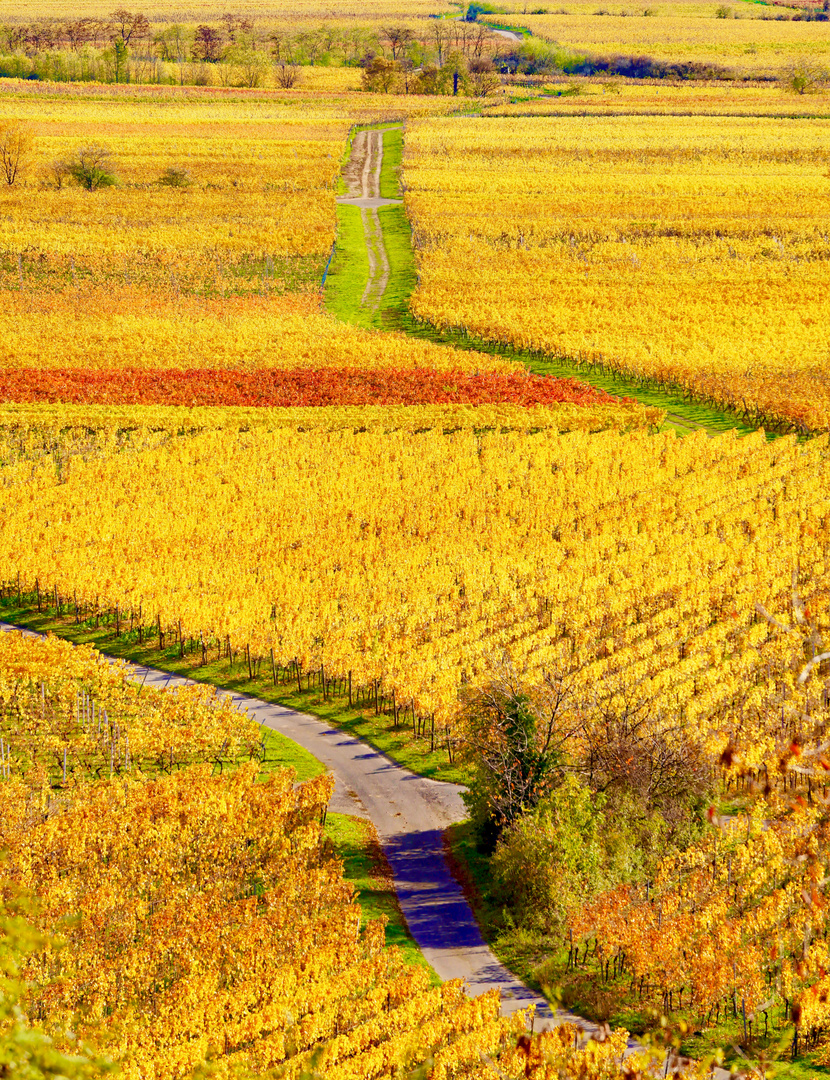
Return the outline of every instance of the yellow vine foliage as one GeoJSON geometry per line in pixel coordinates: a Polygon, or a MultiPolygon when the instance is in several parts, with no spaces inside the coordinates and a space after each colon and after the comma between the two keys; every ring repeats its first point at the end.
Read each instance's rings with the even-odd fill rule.
{"type": "Polygon", "coordinates": [[[309,432],[401,432],[501,431],[529,432],[542,429],[553,432],[653,429],[663,423],[664,411],[637,404],[526,406],[498,403],[478,405],[465,404],[255,407],[213,407],[17,404],[0,405],[0,451],[6,463],[54,452],[56,464],[73,455],[117,451],[129,446],[134,449],[161,445],[182,434],[198,435],[204,432],[293,431],[302,434],[309,432]]]}
{"type": "MultiPolygon", "coordinates": [[[[247,0],[239,9],[239,14],[255,20],[258,27],[269,26],[271,21],[301,23],[307,23],[316,30],[322,22],[331,20],[361,24],[393,20],[397,22],[403,19],[424,19],[436,12],[437,7],[434,0],[361,0],[360,8],[356,9],[352,0],[326,0],[325,4],[317,0],[291,0],[291,2],[265,3],[260,0],[247,0]]],[[[55,0],[35,0],[31,5],[10,3],[9,12],[22,17],[66,17],[66,10],[55,0]]],[[[217,22],[225,12],[221,5],[207,1],[193,6],[189,11],[193,20],[217,22]]],[[[109,17],[110,13],[106,0],[82,0],[74,11],[79,16],[109,17]]],[[[158,13],[159,20],[182,19],[182,8],[165,1],[152,10],[158,13]]]]}
{"type": "Polygon", "coordinates": [[[135,253],[166,258],[173,266],[203,253],[233,259],[244,253],[267,255],[327,252],[333,239],[335,183],[351,122],[347,116],[335,116],[330,108],[298,110],[276,101],[259,105],[255,114],[237,101],[214,98],[190,103],[170,95],[163,110],[152,97],[100,100],[90,91],[67,107],[54,88],[46,99],[29,97],[4,101],[3,115],[25,122],[35,137],[34,154],[22,182],[3,191],[0,248],[12,252],[41,252],[75,256],[78,273],[86,261],[116,262],[135,253]],[[51,163],[69,158],[89,142],[105,146],[111,153],[110,166],[119,178],[119,186],[90,193],[68,182],[59,185],[51,163]],[[158,182],[170,166],[186,171],[189,181],[186,187],[172,188],[158,182]]]}
{"type": "Polygon", "coordinates": [[[446,112],[453,104],[446,99],[404,99],[314,89],[258,92],[255,101],[243,91],[213,87],[107,86],[14,82],[0,105],[0,121],[21,121],[34,136],[33,151],[18,182],[0,191],[0,286],[37,301],[43,289],[82,289],[90,284],[143,285],[176,297],[189,292],[216,299],[240,293],[257,295],[318,289],[323,267],[335,238],[337,181],[350,132],[354,124],[403,119],[411,113],[446,112]],[[67,161],[88,144],[98,144],[110,151],[109,167],[119,180],[116,186],[88,192],[55,172],[55,163],[67,161]],[[162,182],[171,168],[184,176],[183,187],[162,182]]]}
{"type": "MultiPolygon", "coordinates": [[[[21,976],[28,984],[23,1018],[44,1028],[61,1047],[69,1025],[82,1041],[104,1047],[126,1080],[181,1080],[207,1064],[215,1077],[278,1076],[287,1080],[315,1075],[337,1080],[390,1078],[420,1064],[433,1080],[484,1076],[487,1061],[512,1067],[523,1059],[516,1038],[525,1031],[525,1012],[501,1019],[497,990],[469,999],[459,979],[432,987],[424,968],[405,965],[397,948],[385,948],[382,921],[362,925],[361,910],[319,823],[334,787],[329,775],[296,786],[288,769],[257,783],[257,764],[244,765],[229,775],[212,775],[208,765],[142,772],[135,767],[95,783],[79,772],[51,776],[42,763],[51,750],[43,745],[36,760],[7,755],[7,743],[20,747],[35,726],[62,716],[65,736],[76,746],[83,744],[93,712],[69,707],[80,692],[124,717],[139,690],[91,649],[4,634],[0,639],[3,735],[0,778],[0,848],[4,853],[4,890],[27,891],[39,897],[34,919],[46,942],[21,961],[21,976]]],[[[575,1049],[576,1031],[567,1026],[535,1042],[525,1076],[546,1080],[554,1063],[560,1076],[593,1080],[615,1080],[628,1033],[618,1030],[606,1042],[575,1049]]],[[[127,720],[134,736],[142,726],[172,726],[178,695],[159,692],[142,700],[143,718],[127,720]]]]}
{"type": "Polygon", "coordinates": [[[192,685],[162,692],[128,679],[128,668],[120,662],[109,663],[91,646],[73,646],[52,636],[44,641],[11,632],[0,634],[0,737],[4,738],[0,776],[17,779],[32,770],[45,779],[59,777],[62,783],[74,784],[99,776],[122,775],[137,770],[170,770],[190,763],[209,762],[218,766],[259,755],[259,726],[239,711],[229,699],[218,696],[212,688],[192,685]]]}
{"type": "Polygon", "coordinates": [[[680,80],[628,80],[618,77],[581,77],[563,87],[561,83],[542,88],[541,94],[529,100],[508,99],[488,106],[488,116],[530,117],[592,114],[596,115],[635,114],[662,115],[700,115],[708,118],[722,116],[773,117],[777,119],[798,116],[805,118],[825,112],[830,102],[830,90],[819,86],[811,95],[800,95],[780,82],[759,82],[680,80]],[[579,93],[566,93],[574,87],[579,93]]]}
{"type": "Polygon", "coordinates": [[[512,372],[524,370],[514,361],[480,352],[458,350],[397,333],[372,331],[341,322],[321,310],[318,294],[209,297],[182,295],[135,285],[115,284],[59,292],[45,291],[30,295],[19,290],[0,292],[0,331],[7,350],[4,368],[106,369],[124,368],[208,368],[250,370],[315,368],[427,368],[440,370],[512,372]]]}
{"type": "Polygon", "coordinates": [[[765,427],[803,432],[830,428],[830,389],[825,362],[830,342],[823,298],[829,247],[825,223],[827,155],[823,121],[778,119],[773,131],[764,117],[586,117],[419,120],[408,127],[405,163],[407,207],[412,219],[421,281],[412,300],[415,314],[442,327],[461,327],[486,338],[594,364],[666,386],[680,386],[698,398],[733,408],[765,427]]]}
{"type": "MultiPolygon", "coordinates": [[[[682,706],[685,719],[719,754],[728,738],[722,710],[767,663],[765,626],[758,623],[756,602],[773,611],[797,566],[811,599],[827,570],[830,508],[823,476],[830,450],[825,436],[800,445],[792,436],[768,443],[762,433],[748,438],[575,432],[454,430],[442,436],[435,431],[233,427],[164,437],[159,431],[131,444],[112,429],[86,444],[78,433],[72,453],[60,453],[58,434],[35,441],[9,435],[0,491],[0,575],[9,594],[36,586],[80,604],[82,617],[99,607],[131,614],[137,622],[203,638],[211,649],[226,645],[339,675],[352,671],[358,683],[380,679],[403,700],[451,722],[460,683],[484,677],[493,663],[507,659],[532,682],[573,655],[586,684],[622,675],[672,715],[682,706]]],[[[763,763],[771,751],[762,737],[747,755],[763,763]]]]}
{"type": "Polygon", "coordinates": [[[635,14],[624,11],[599,10],[593,5],[578,3],[557,14],[519,14],[515,21],[543,39],[600,56],[648,57],[665,61],[725,67],[743,77],[773,77],[785,74],[788,65],[803,59],[825,63],[830,56],[830,30],[825,23],[814,21],[782,21],[750,14],[753,9],[726,8],[739,17],[716,18],[716,9],[725,6],[703,0],[669,0],[668,4],[646,9],[653,17],[642,17],[642,8],[635,14]]]}

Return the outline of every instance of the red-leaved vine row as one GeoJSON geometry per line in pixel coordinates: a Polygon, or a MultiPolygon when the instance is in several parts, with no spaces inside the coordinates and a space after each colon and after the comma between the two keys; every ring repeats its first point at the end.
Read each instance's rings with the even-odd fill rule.
{"type": "Polygon", "coordinates": [[[555,378],[519,372],[515,374],[447,372],[417,369],[359,369],[291,370],[265,369],[247,372],[206,369],[175,370],[129,369],[98,371],[79,369],[0,369],[0,402],[207,406],[341,406],[350,405],[485,404],[507,403],[524,406],[565,404],[586,405],[608,404],[626,401],[572,378],[555,378]]]}

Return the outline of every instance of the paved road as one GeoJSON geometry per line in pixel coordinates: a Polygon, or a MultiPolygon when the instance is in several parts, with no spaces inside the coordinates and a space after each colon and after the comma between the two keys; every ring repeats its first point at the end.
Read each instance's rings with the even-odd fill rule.
{"type": "MultiPolygon", "coordinates": [[[[285,735],[309,751],[335,775],[335,790],[329,809],[370,819],[377,829],[382,846],[393,872],[398,899],[412,935],[440,979],[464,978],[472,997],[498,986],[504,1015],[535,1004],[534,1030],[544,1030],[568,1021],[581,1029],[585,1038],[597,1033],[597,1025],[564,1009],[554,1012],[545,1000],[529,989],[504,966],[484,942],[472,912],[447,863],[442,842],[443,830],[466,817],[461,786],[417,776],[366,744],[312,716],[241,694],[219,689],[217,693],[230,698],[255,721],[285,735]]],[[[195,683],[190,680],[141,665],[131,665],[134,679],[160,690],[195,683]]],[[[727,1080],[730,1074],[718,1068],[713,1073],[714,1080],[727,1080]]],[[[643,1048],[635,1039],[629,1039],[628,1053],[643,1048]]],[[[0,621],[0,631],[14,632],[20,629],[0,621]]]]}
{"type": "Polygon", "coordinates": [[[506,39],[514,41],[523,41],[524,39],[523,35],[515,32],[495,28],[491,27],[490,29],[497,35],[504,37],[506,39]]]}
{"type": "MultiPolygon", "coordinates": [[[[473,996],[497,985],[501,989],[504,1014],[533,1003],[537,1006],[536,1028],[556,1022],[548,1004],[526,987],[500,963],[483,940],[471,910],[445,859],[442,842],[444,828],[466,817],[460,786],[416,776],[364,743],[308,715],[241,694],[220,691],[258,722],[287,736],[315,755],[335,775],[335,793],[330,806],[331,810],[366,817],[374,823],[393,872],[401,907],[410,929],[425,957],[442,979],[465,978],[473,996]]],[[[190,680],[139,665],[133,665],[133,677],[146,685],[164,689],[187,684],[190,680]]],[[[0,630],[12,632],[18,628],[0,622],[0,630]]]]}

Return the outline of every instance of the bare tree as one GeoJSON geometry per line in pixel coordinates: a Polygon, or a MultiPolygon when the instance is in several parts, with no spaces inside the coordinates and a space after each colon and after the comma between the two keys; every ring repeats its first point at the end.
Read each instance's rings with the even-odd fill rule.
{"type": "Polygon", "coordinates": [[[69,162],[63,159],[55,159],[48,167],[47,174],[51,174],[55,188],[59,190],[63,188],[64,183],[71,178],[70,173],[69,162]]]}
{"type": "Polygon", "coordinates": [[[16,182],[21,175],[27,159],[31,152],[34,142],[30,127],[17,119],[0,124],[0,168],[6,183],[10,186],[16,182]]]}
{"type": "Polygon", "coordinates": [[[196,29],[195,38],[193,46],[193,54],[195,59],[210,63],[218,63],[222,57],[224,46],[224,41],[221,32],[205,24],[200,24],[196,29]]]}
{"type": "Polygon", "coordinates": [[[414,34],[412,30],[404,26],[391,26],[383,28],[382,32],[383,36],[391,51],[393,60],[398,60],[403,54],[408,46],[414,39],[414,34]]]}
{"type": "Polygon", "coordinates": [[[477,97],[485,97],[496,92],[500,87],[501,81],[491,57],[472,58],[468,65],[468,70],[472,94],[477,97]]]}
{"type": "Polygon", "coordinates": [[[224,24],[226,33],[229,39],[234,40],[237,34],[241,33],[246,35],[252,32],[254,24],[250,19],[227,12],[222,16],[220,21],[224,24]]]}
{"type": "Polygon", "coordinates": [[[110,20],[111,32],[113,39],[120,39],[127,45],[150,35],[150,24],[146,16],[141,13],[129,11],[125,9],[118,9],[110,14],[110,20]]]}
{"type": "Polygon", "coordinates": [[[472,56],[476,58],[481,58],[492,41],[494,36],[491,30],[484,24],[478,24],[476,31],[471,37],[470,42],[470,48],[472,56]]]}
{"type": "Polygon", "coordinates": [[[667,821],[674,821],[686,814],[690,798],[703,794],[710,779],[710,765],[698,741],[687,728],[681,714],[664,715],[638,683],[629,683],[624,674],[608,677],[581,696],[580,709],[582,716],[581,739],[584,749],[581,764],[592,790],[631,797],[647,813],[657,809],[667,821]]]}
{"type": "Polygon", "coordinates": [[[25,40],[25,48],[27,55],[31,56],[55,48],[57,41],[57,34],[56,27],[49,22],[39,22],[28,27],[25,40]]]}
{"type": "Polygon", "coordinates": [[[300,78],[301,70],[300,66],[296,64],[284,61],[281,61],[275,64],[275,76],[278,86],[283,89],[290,89],[297,85],[300,78]]]}
{"type": "Polygon", "coordinates": [[[437,62],[439,67],[443,66],[445,52],[449,45],[450,41],[450,35],[443,21],[437,19],[432,29],[432,34],[435,45],[437,56],[437,62]]]}
{"type": "Polygon", "coordinates": [[[92,20],[86,18],[82,18],[65,23],[62,29],[62,32],[69,46],[73,51],[77,51],[93,39],[94,31],[92,20]]]}

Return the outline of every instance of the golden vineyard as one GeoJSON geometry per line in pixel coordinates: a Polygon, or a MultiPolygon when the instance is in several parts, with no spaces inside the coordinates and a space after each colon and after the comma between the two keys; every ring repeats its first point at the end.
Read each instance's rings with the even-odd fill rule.
{"type": "MultiPolygon", "coordinates": [[[[377,682],[422,713],[436,714],[445,729],[453,724],[459,687],[506,659],[532,681],[563,664],[578,666],[586,685],[610,676],[632,680],[664,710],[681,710],[718,753],[728,738],[723,711],[766,666],[760,648],[767,632],[755,605],[780,613],[796,566],[806,602],[825,597],[828,503],[823,480],[827,441],[778,440],[603,434],[435,432],[386,431],[380,423],[367,432],[221,429],[184,436],[156,431],[152,445],[118,445],[87,454],[79,447],[29,450],[9,440],[1,560],[7,595],[36,590],[81,620],[102,613],[145,637],[171,634],[199,640],[206,652],[247,651],[258,660],[351,676],[355,686],[377,682]]],[[[771,752],[763,740],[751,749],[759,765],[771,752]]]]}
{"type": "Polygon", "coordinates": [[[30,1080],[260,1078],[271,1080],[643,1080],[651,1076],[806,1080],[830,1066],[827,922],[830,683],[830,399],[827,370],[828,19],[815,0],[676,0],[651,8],[455,3],[314,3],[132,10],[7,2],[0,25],[0,1019],[0,1074],[30,1080]]]}
{"type": "MultiPolygon", "coordinates": [[[[545,1077],[543,1058],[573,1076],[604,1077],[625,1044],[619,1032],[600,1048],[574,1049],[574,1029],[563,1028],[545,1037],[534,1066],[515,1038],[525,1030],[523,1013],[502,1020],[496,991],[471,1000],[458,980],[433,987],[424,969],[406,964],[396,949],[385,948],[382,923],[363,924],[361,910],[321,824],[333,785],[328,776],[296,786],[286,770],[257,783],[258,764],[244,761],[244,746],[257,726],[201,688],[148,693],[92,650],[7,633],[0,636],[0,730],[3,740],[3,804],[4,898],[15,898],[10,884],[40,897],[35,922],[41,937],[13,974],[27,982],[26,1012],[54,1041],[56,1049],[76,1052],[69,1068],[84,1064],[77,1051],[95,1042],[106,1051],[96,1064],[103,1071],[117,1059],[124,1077],[185,1077],[209,1061],[214,1075],[361,1078],[396,1075],[424,1064],[434,1078],[485,1077],[495,1066],[545,1077]],[[213,773],[207,762],[236,762],[229,776],[213,773]]],[[[4,922],[5,943],[15,939],[4,922]]]]}

